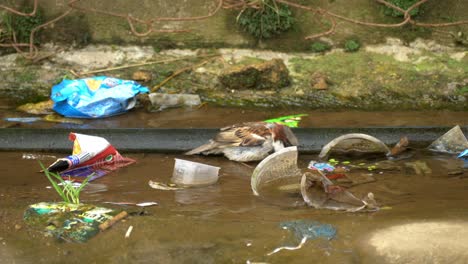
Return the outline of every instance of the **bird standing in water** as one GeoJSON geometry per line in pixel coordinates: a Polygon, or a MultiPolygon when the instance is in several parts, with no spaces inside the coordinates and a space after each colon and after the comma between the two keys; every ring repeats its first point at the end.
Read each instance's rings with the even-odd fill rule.
{"type": "Polygon", "coordinates": [[[227,127],[221,128],[219,133],[207,143],[186,153],[186,155],[201,154],[207,155],[212,154],[223,154],[230,160],[241,162],[258,161],[263,159],[273,152],[275,152],[285,147],[294,146],[298,145],[297,139],[289,127],[278,123],[256,122],[248,122],[246,123],[237,124],[227,127]]]}

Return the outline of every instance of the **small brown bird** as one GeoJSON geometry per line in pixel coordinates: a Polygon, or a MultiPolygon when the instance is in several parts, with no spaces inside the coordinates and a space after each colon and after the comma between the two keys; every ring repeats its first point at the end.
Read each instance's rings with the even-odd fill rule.
{"type": "Polygon", "coordinates": [[[275,152],[285,147],[294,146],[298,145],[297,139],[289,127],[277,123],[257,122],[248,122],[246,123],[237,124],[227,127],[221,128],[219,133],[207,143],[186,153],[186,155],[201,154],[207,155],[212,154],[223,154],[230,160],[241,162],[258,161],[263,159],[273,152],[275,152]]]}

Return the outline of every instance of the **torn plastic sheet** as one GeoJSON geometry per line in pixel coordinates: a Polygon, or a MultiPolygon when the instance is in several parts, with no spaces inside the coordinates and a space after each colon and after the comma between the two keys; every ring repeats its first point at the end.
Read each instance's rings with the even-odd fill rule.
{"type": "Polygon", "coordinates": [[[36,204],[30,205],[24,214],[24,219],[27,224],[31,226],[44,231],[48,235],[56,237],[58,239],[69,242],[85,242],[100,232],[99,225],[113,218],[120,211],[107,208],[86,204],[73,204],[61,202],[59,203],[50,203],[42,202],[36,204]]]}
{"type": "Polygon", "coordinates": [[[303,198],[307,205],[311,206],[318,209],[344,210],[349,212],[368,211],[375,211],[379,209],[372,193],[368,193],[367,197],[361,200],[343,187],[336,185],[319,170],[313,170],[303,174],[301,180],[301,193],[303,198]]]}
{"type": "Polygon", "coordinates": [[[88,78],[72,80],[65,79],[60,83],[52,87],[51,98],[54,102],[53,110],[64,116],[78,118],[99,118],[111,116],[123,113],[133,108],[136,104],[136,100],[135,96],[139,93],[145,93],[149,92],[148,88],[142,86],[138,83],[134,81],[117,79],[104,76],[97,76],[88,78]]]}
{"type": "Polygon", "coordinates": [[[328,224],[322,224],[316,221],[306,220],[296,220],[292,221],[287,221],[280,223],[280,227],[287,230],[291,231],[294,235],[301,242],[296,246],[285,246],[279,247],[268,253],[267,255],[271,255],[276,253],[282,250],[295,250],[299,249],[309,240],[320,238],[324,238],[328,240],[333,239],[336,235],[337,231],[332,225],[328,224]]]}
{"type": "Polygon", "coordinates": [[[75,133],[70,133],[69,139],[74,142],[73,147],[72,155],[57,160],[47,168],[52,172],[58,172],[65,179],[70,179],[74,181],[82,181],[91,175],[93,175],[90,180],[91,181],[101,177],[113,171],[131,164],[135,162],[135,160],[122,156],[105,138],[75,133]]]}

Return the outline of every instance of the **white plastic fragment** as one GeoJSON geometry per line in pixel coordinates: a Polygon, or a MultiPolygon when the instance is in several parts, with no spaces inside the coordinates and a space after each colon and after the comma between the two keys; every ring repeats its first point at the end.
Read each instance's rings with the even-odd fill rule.
{"type": "Polygon", "coordinates": [[[266,254],[269,256],[278,252],[282,250],[296,250],[302,248],[302,246],[306,243],[307,239],[306,235],[305,238],[304,236],[298,246],[293,247],[289,246],[287,246],[279,247],[268,253],[266,254]]]}
{"type": "Polygon", "coordinates": [[[259,196],[261,187],[266,184],[273,182],[277,180],[292,177],[300,177],[301,173],[297,166],[297,160],[298,154],[296,146],[284,148],[270,155],[261,161],[256,167],[252,174],[251,181],[251,187],[254,195],[259,196]]]}
{"type": "Polygon", "coordinates": [[[129,226],[129,227],[126,232],[125,237],[125,238],[129,238],[133,229],[133,226],[129,226]]]}

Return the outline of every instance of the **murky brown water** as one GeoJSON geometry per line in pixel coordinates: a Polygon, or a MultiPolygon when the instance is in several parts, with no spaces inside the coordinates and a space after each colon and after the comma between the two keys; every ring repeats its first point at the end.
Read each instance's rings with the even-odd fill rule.
{"type": "MultiPolygon", "coordinates": [[[[287,115],[303,113],[309,114],[300,123],[300,127],[357,127],[380,126],[452,126],[458,124],[462,126],[468,125],[468,115],[464,112],[442,111],[389,112],[378,112],[344,111],[330,112],[295,109],[245,109],[209,106],[204,106],[198,109],[189,109],[179,108],[169,109],[159,112],[149,113],[140,108],[116,117],[92,120],[80,119],[83,123],[82,125],[39,121],[28,123],[21,123],[20,126],[25,127],[50,128],[59,127],[105,128],[124,127],[132,128],[137,127],[162,128],[212,128],[221,127],[241,122],[263,120],[287,115]]],[[[30,117],[35,115],[22,113],[11,110],[0,111],[0,127],[14,124],[3,120],[7,117],[30,117]]]]}
{"type": "MultiPolygon", "coordinates": [[[[417,153],[412,158],[395,162],[402,170],[372,172],[375,182],[363,184],[353,190],[358,193],[373,191],[379,203],[391,208],[372,213],[346,213],[300,207],[279,206],[254,196],[250,187],[250,178],[253,168],[218,157],[186,157],[178,155],[144,154],[127,154],[138,162],[93,182],[85,190],[82,198],[83,202],[109,206],[103,202],[132,202],[155,201],[160,205],[146,208],[146,215],[130,217],[83,244],[61,243],[47,237],[23,224],[22,215],[28,205],[42,201],[59,201],[53,190],[45,188],[49,185],[46,177],[36,171],[40,170],[37,160],[22,159],[22,153],[14,152],[0,153],[1,170],[0,181],[0,263],[237,263],[256,262],[279,263],[382,263],[365,242],[368,235],[373,231],[396,224],[435,220],[465,220],[468,216],[468,171],[460,175],[448,175],[447,171],[462,166],[461,162],[448,155],[435,155],[428,153],[417,153]],[[175,157],[193,160],[221,167],[219,182],[213,186],[175,191],[164,191],[152,189],[147,185],[149,180],[168,182],[171,176],[175,157]],[[297,244],[288,231],[279,228],[279,222],[296,219],[309,219],[333,225],[338,231],[336,238],[330,241],[320,239],[308,241],[301,250],[282,251],[270,256],[265,255],[276,247],[297,244]],[[404,163],[421,160],[429,166],[432,172],[418,175],[404,163]],[[130,225],[135,228],[128,239],[123,236],[130,225]],[[15,225],[22,225],[18,231],[15,225]]],[[[301,155],[299,164],[303,168],[315,156],[301,155]]],[[[141,208],[125,207],[128,212],[140,212],[141,208]]],[[[50,163],[52,159],[44,159],[43,163],[50,163]]],[[[364,170],[352,173],[370,173],[364,170]]],[[[39,153],[59,156],[63,154],[39,153]]],[[[281,200],[283,196],[275,198],[281,200]]]]}

